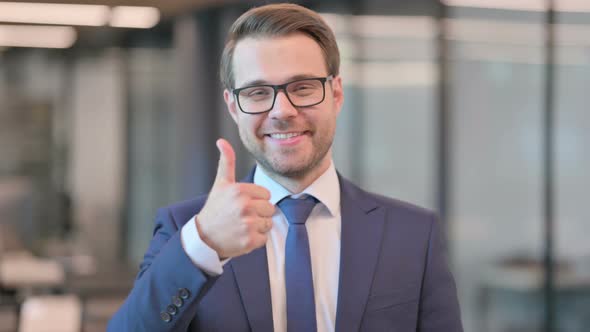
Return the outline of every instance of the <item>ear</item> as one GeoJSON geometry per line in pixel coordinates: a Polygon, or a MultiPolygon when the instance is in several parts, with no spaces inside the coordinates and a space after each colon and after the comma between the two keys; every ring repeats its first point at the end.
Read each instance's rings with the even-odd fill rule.
{"type": "Polygon", "coordinates": [[[332,81],[332,95],[334,102],[334,106],[337,112],[338,113],[339,113],[343,104],[344,100],[344,96],[342,84],[341,76],[337,75],[332,81]]]}
{"type": "Polygon", "coordinates": [[[237,115],[238,117],[237,111],[238,113],[237,107],[238,107],[233,93],[231,93],[228,89],[224,89],[224,100],[226,104],[228,110],[232,118],[237,125],[237,115]]]}

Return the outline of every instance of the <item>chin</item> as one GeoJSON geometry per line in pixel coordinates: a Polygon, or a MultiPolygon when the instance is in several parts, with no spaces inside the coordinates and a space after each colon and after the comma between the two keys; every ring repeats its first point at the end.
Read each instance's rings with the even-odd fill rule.
{"type": "Polygon", "coordinates": [[[313,167],[309,163],[301,164],[269,162],[270,161],[266,160],[260,164],[264,166],[264,168],[271,172],[284,177],[293,178],[300,178],[306,175],[313,167]]]}
{"type": "Polygon", "coordinates": [[[320,165],[323,158],[315,158],[304,160],[301,158],[293,160],[295,158],[287,158],[285,160],[266,158],[261,158],[257,160],[264,169],[275,174],[292,179],[300,179],[311,173],[320,165]]]}

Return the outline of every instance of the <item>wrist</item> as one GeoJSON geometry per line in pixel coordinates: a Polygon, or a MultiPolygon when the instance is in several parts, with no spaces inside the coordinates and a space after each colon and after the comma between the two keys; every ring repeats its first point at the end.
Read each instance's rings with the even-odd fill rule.
{"type": "Polygon", "coordinates": [[[213,245],[213,244],[203,230],[203,228],[199,220],[199,215],[195,215],[194,220],[195,225],[199,236],[204,243],[216,252],[220,260],[227,259],[221,256],[220,252],[217,247],[213,245]]]}

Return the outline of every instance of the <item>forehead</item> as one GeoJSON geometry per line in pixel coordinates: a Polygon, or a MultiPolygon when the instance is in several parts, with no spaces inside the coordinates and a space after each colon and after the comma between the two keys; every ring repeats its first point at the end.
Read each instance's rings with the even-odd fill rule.
{"type": "Polygon", "coordinates": [[[248,37],[238,42],[234,51],[233,60],[233,68],[235,88],[254,81],[262,81],[273,84],[283,83],[293,77],[303,75],[322,77],[328,74],[322,49],[316,41],[307,35],[298,33],[292,35],[273,37],[248,37]]]}

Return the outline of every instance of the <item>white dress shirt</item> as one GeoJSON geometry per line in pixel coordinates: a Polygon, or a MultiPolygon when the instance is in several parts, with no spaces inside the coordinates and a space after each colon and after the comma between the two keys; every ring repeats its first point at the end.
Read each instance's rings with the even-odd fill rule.
{"type": "MultiPolygon", "coordinates": [[[[338,288],[340,255],[341,222],[340,199],[340,185],[334,165],[331,163],[330,167],[308,187],[300,193],[293,194],[268,176],[260,167],[255,168],[254,183],[268,189],[271,194],[270,204],[275,205],[286,196],[297,198],[308,195],[315,197],[319,202],[312,211],[306,223],[309,238],[313,278],[316,319],[319,332],[335,330],[338,288]]],[[[280,209],[276,208],[273,218],[273,227],[270,231],[266,246],[271,296],[274,331],[283,332],[287,330],[286,296],[284,266],[285,262],[285,243],[288,230],[288,222],[280,209]]],[[[220,261],[216,252],[205,244],[199,236],[193,218],[183,226],[181,233],[181,239],[184,250],[195,265],[210,275],[220,275],[223,271],[222,267],[228,260],[220,261]]]]}

